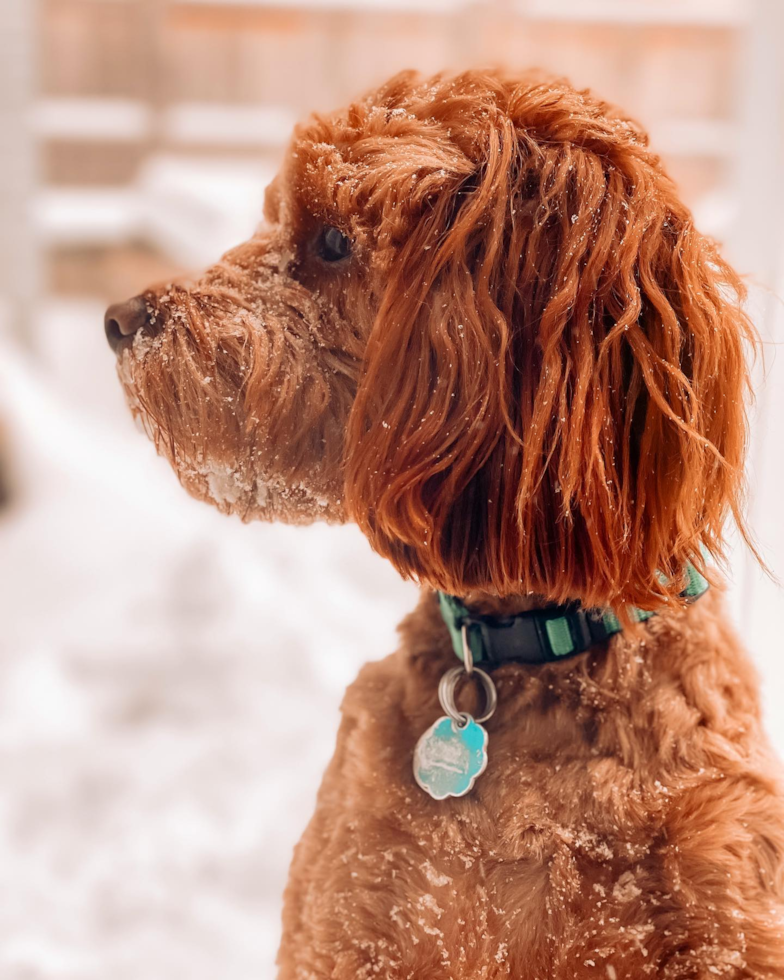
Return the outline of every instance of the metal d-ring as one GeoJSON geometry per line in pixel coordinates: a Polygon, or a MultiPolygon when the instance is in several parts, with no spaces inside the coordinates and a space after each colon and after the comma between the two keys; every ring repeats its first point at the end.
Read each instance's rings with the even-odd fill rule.
{"type": "Polygon", "coordinates": [[[439,684],[438,694],[440,703],[446,714],[462,728],[472,716],[465,712],[460,712],[456,707],[454,697],[458,681],[463,675],[476,677],[480,680],[486,700],[484,712],[473,719],[477,722],[481,723],[488,720],[496,710],[497,702],[497,693],[495,685],[489,674],[477,667],[472,667],[470,675],[463,666],[457,666],[448,670],[442,677],[439,684]]]}

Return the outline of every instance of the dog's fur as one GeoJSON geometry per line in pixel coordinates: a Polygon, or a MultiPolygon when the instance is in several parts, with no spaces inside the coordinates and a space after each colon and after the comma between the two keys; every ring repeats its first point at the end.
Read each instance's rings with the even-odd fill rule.
{"type": "Polygon", "coordinates": [[[414,743],[438,715],[437,679],[455,660],[431,590],[403,626],[400,652],[365,669],[347,694],[336,754],[323,783],[315,815],[296,853],[285,903],[280,978],[634,978],[784,978],[784,806],[760,721],[754,673],[728,623],[709,557],[722,558],[724,520],[730,511],[740,526],[747,376],[743,346],[754,334],[741,308],[744,288],[710,241],[700,235],[639,126],[590,94],[545,76],[469,72],[424,80],[406,73],[337,115],[312,119],[297,130],[281,173],[267,194],[267,226],[196,281],[149,290],[150,325],[120,355],[120,371],[131,404],[190,492],[246,519],[357,521],[376,550],[425,586],[450,591],[483,612],[506,612],[569,600],[619,611],[633,604],[660,615],[578,658],[539,668],[509,665],[495,672],[501,702],[489,728],[491,762],[469,797],[435,803],[415,785],[410,769],[414,743]],[[678,599],[688,561],[717,586],[690,608],[678,599]],[[348,259],[326,263],[318,251],[324,226],[338,227],[353,243],[348,259]]]}

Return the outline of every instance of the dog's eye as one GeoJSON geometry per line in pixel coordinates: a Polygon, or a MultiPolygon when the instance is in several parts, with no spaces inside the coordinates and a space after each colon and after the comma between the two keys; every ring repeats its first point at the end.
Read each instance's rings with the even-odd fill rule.
{"type": "Polygon", "coordinates": [[[317,247],[319,256],[326,262],[336,262],[348,257],[351,250],[351,241],[336,228],[332,226],[327,226],[322,231],[319,237],[317,247]]]}

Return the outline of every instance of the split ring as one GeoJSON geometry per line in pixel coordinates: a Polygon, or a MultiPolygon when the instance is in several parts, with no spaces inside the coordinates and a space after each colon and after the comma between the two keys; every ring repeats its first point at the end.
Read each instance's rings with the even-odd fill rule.
{"type": "Polygon", "coordinates": [[[446,714],[462,728],[472,716],[457,709],[454,698],[458,682],[463,675],[476,677],[480,680],[485,698],[485,711],[474,719],[478,724],[488,720],[496,710],[497,702],[497,693],[495,685],[489,674],[477,667],[473,667],[470,676],[463,666],[457,666],[448,670],[442,677],[439,684],[438,694],[440,703],[446,714]]]}

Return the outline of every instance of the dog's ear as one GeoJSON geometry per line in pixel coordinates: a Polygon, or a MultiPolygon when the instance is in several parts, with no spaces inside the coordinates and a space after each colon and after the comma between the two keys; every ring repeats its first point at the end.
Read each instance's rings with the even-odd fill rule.
{"type": "Polygon", "coordinates": [[[599,112],[581,96],[567,91],[558,102],[550,88],[524,92],[484,131],[482,160],[422,210],[391,267],[347,433],[346,492],[348,509],[375,547],[405,575],[458,595],[475,589],[501,595],[535,592],[557,602],[578,598],[591,607],[629,603],[652,610],[677,597],[688,561],[704,572],[704,554],[722,555],[722,527],[729,508],[740,523],[747,375],[742,342],[754,334],[740,306],[744,287],[711,242],[700,236],[644,137],[633,125],[599,112]]]}

